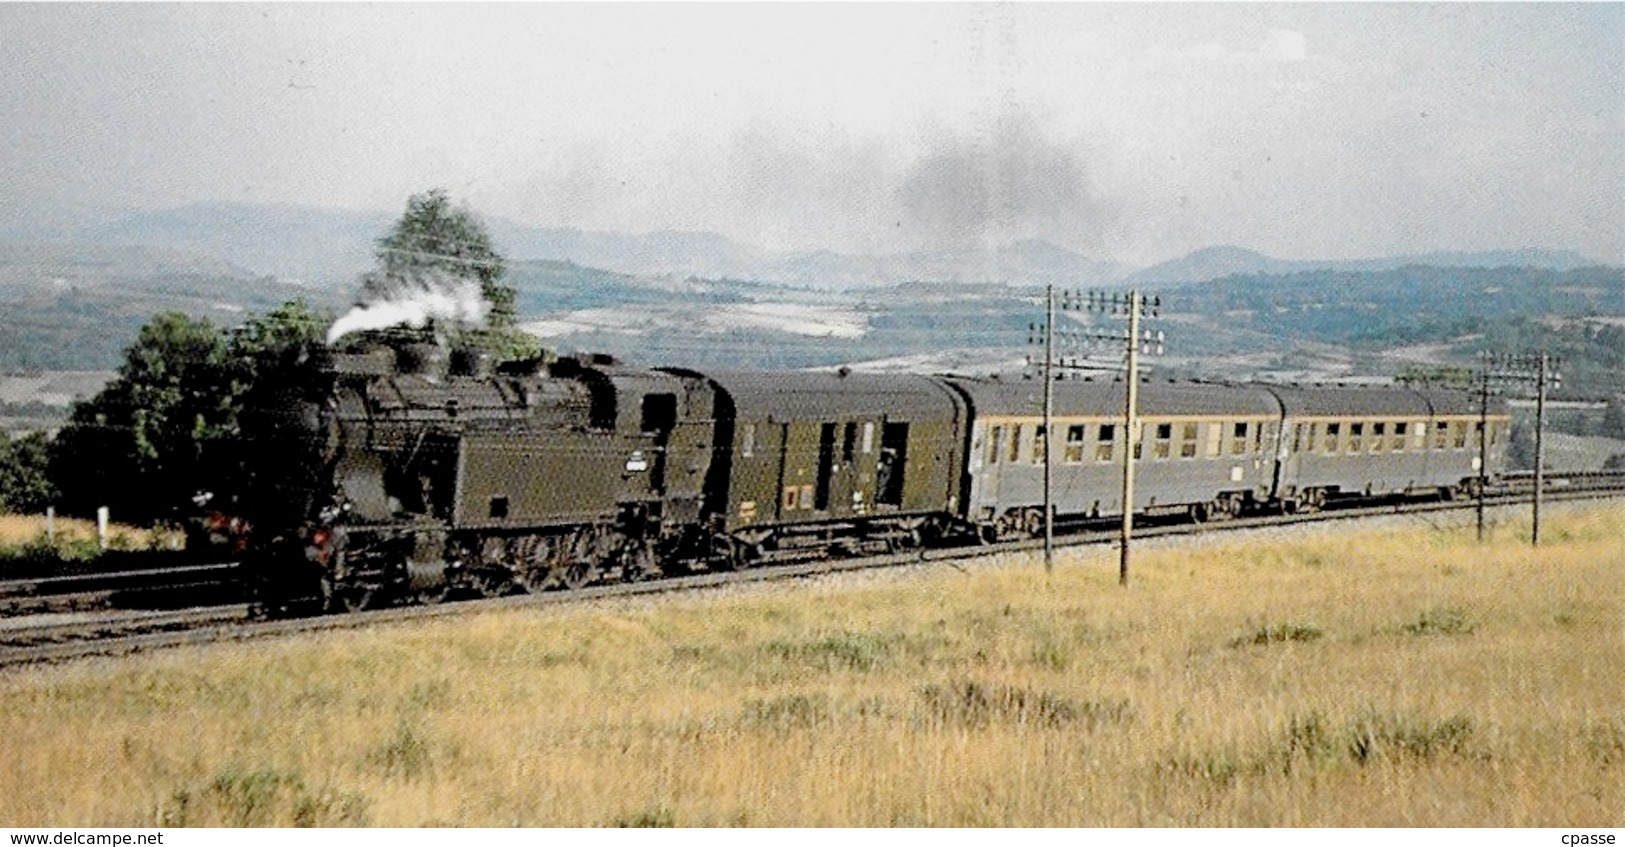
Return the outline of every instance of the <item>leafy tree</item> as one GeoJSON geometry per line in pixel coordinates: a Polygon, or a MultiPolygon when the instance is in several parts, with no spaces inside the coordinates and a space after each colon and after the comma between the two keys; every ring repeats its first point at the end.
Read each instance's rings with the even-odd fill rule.
{"type": "Polygon", "coordinates": [[[55,493],[47,474],[48,463],[47,441],[43,433],[32,433],[14,441],[0,430],[0,512],[41,512],[52,500],[55,493]]]}
{"type": "Polygon", "coordinates": [[[61,490],[65,509],[83,514],[106,504],[123,519],[150,520],[174,517],[170,512],[191,493],[201,470],[202,444],[230,433],[232,425],[231,402],[234,387],[225,336],[207,320],[196,321],[180,313],[161,313],[142,328],[135,344],[128,348],[117,378],[93,399],[75,406],[68,425],[58,434],[51,453],[51,476],[61,490]]]}
{"type": "Polygon", "coordinates": [[[470,330],[468,340],[490,351],[499,361],[539,356],[542,350],[534,337],[517,328],[516,290],[502,281],[507,271],[505,258],[496,250],[485,227],[475,213],[466,206],[453,206],[446,191],[438,188],[410,196],[405,211],[388,234],[378,240],[375,254],[377,269],[363,279],[363,296],[371,300],[386,299],[396,292],[411,289],[429,271],[448,278],[475,280],[488,305],[485,329],[470,330]]]}
{"type": "Polygon", "coordinates": [[[288,302],[264,315],[252,316],[240,326],[231,331],[228,343],[229,356],[232,360],[238,387],[234,399],[262,379],[286,375],[307,363],[313,346],[320,344],[332,317],[314,311],[301,299],[288,302]]]}
{"type": "Polygon", "coordinates": [[[178,313],[160,313],[143,327],[113,382],[92,399],[77,405],[49,450],[49,469],[66,511],[84,514],[106,504],[122,519],[134,521],[177,520],[195,510],[192,499],[198,492],[227,493],[251,483],[242,473],[239,416],[245,396],[262,384],[302,380],[312,345],[318,343],[329,319],[312,312],[302,301],[293,301],[228,332],[178,313]]]}

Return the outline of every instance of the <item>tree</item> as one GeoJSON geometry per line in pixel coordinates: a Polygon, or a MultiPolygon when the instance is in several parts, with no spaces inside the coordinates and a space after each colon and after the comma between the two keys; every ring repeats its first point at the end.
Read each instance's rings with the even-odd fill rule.
{"type": "Polygon", "coordinates": [[[48,478],[48,443],[43,433],[34,432],[15,441],[0,430],[0,513],[9,512],[21,513],[42,511],[52,501],[54,490],[48,478]]]}
{"type": "Polygon", "coordinates": [[[141,522],[184,518],[195,509],[191,498],[204,491],[219,495],[251,483],[239,473],[242,463],[239,417],[245,397],[259,385],[302,380],[313,349],[330,319],[312,312],[302,301],[292,301],[229,332],[178,313],[160,313],[143,327],[114,380],[91,400],[78,404],[50,448],[49,473],[66,511],[85,514],[104,504],[122,519],[141,522]]]}
{"type": "Polygon", "coordinates": [[[58,434],[51,452],[51,475],[69,512],[86,513],[103,504],[130,521],[172,518],[171,511],[190,494],[200,473],[203,443],[229,434],[232,426],[231,399],[235,387],[225,336],[207,320],[196,321],[180,313],[160,313],[142,328],[136,342],[128,349],[117,377],[93,399],[75,406],[68,425],[58,434]]]}
{"type": "Polygon", "coordinates": [[[375,254],[377,269],[363,279],[363,297],[370,300],[389,299],[398,292],[419,286],[427,273],[442,278],[475,280],[487,305],[486,328],[468,331],[469,341],[489,350],[497,360],[529,358],[542,353],[537,340],[517,327],[516,289],[501,282],[506,272],[506,260],[495,248],[486,229],[474,212],[465,206],[453,206],[445,189],[434,189],[409,197],[405,212],[388,234],[378,240],[375,254]]]}

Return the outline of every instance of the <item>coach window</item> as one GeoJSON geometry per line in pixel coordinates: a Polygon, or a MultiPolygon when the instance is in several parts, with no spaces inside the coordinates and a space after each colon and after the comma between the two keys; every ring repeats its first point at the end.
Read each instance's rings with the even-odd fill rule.
{"type": "Polygon", "coordinates": [[[1407,434],[1407,424],[1404,422],[1394,422],[1392,432],[1389,442],[1389,448],[1390,452],[1400,452],[1404,450],[1407,434]]]}
{"type": "Polygon", "coordinates": [[[1067,430],[1064,452],[1064,462],[1070,464],[1081,463],[1084,459],[1084,446],[1086,435],[1086,425],[1070,425],[1067,430]]]}
{"type": "Polygon", "coordinates": [[[1382,451],[1386,445],[1386,422],[1372,422],[1371,427],[1370,439],[1368,451],[1372,453],[1376,453],[1382,451]]]}
{"type": "Polygon", "coordinates": [[[1489,426],[1488,435],[1488,444],[1492,446],[1497,445],[1500,434],[1500,425],[1496,422],[1491,422],[1489,426]]]}
{"type": "Polygon", "coordinates": [[[1155,428],[1155,438],[1153,448],[1153,459],[1169,459],[1172,436],[1172,423],[1158,423],[1155,428]]]}
{"type": "Polygon", "coordinates": [[[1338,451],[1341,434],[1341,422],[1329,422],[1325,426],[1322,448],[1322,452],[1329,455],[1335,455],[1338,451]]]}
{"type": "Polygon", "coordinates": [[[1194,423],[1187,423],[1183,425],[1180,452],[1181,458],[1194,458],[1197,452],[1198,424],[1194,423]]]}
{"type": "Polygon", "coordinates": [[[1453,441],[1453,446],[1458,449],[1466,447],[1468,432],[1468,422],[1459,420],[1454,422],[1452,427],[1453,441]]]}
{"type": "Polygon", "coordinates": [[[1001,454],[1004,431],[1003,426],[992,426],[989,432],[986,464],[997,464],[1001,454]]]}
{"type": "Polygon", "coordinates": [[[1304,424],[1295,424],[1293,427],[1293,439],[1291,448],[1291,452],[1296,453],[1301,451],[1301,447],[1305,426],[1304,424]]]}
{"type": "Polygon", "coordinates": [[[1246,451],[1249,426],[1248,422],[1237,422],[1233,425],[1232,432],[1231,455],[1243,455],[1246,451]]]}
{"type": "Polygon", "coordinates": [[[1348,453],[1357,453],[1361,452],[1363,446],[1364,426],[1364,422],[1352,422],[1350,428],[1350,436],[1348,440],[1348,453]]]}
{"type": "Polygon", "coordinates": [[[1221,453],[1224,422],[1214,421],[1207,424],[1205,428],[1206,441],[1205,454],[1208,458],[1218,457],[1221,453]]]}
{"type": "Polygon", "coordinates": [[[856,422],[847,422],[844,427],[842,443],[842,464],[849,464],[853,461],[857,443],[858,426],[856,422]]]}
{"type": "Polygon", "coordinates": [[[1019,461],[1020,456],[1023,445],[1024,431],[1025,427],[1018,424],[1011,428],[1011,435],[1009,445],[1009,450],[1007,456],[1007,461],[1011,463],[1015,463],[1019,461]]]}
{"type": "Polygon", "coordinates": [[[1432,447],[1436,450],[1446,448],[1448,443],[1448,432],[1449,426],[1448,422],[1442,421],[1436,422],[1432,447]]]}
{"type": "Polygon", "coordinates": [[[1097,461],[1111,461],[1113,457],[1113,448],[1115,436],[1115,424],[1103,424],[1098,427],[1097,442],[1095,456],[1097,461]]]}
{"type": "Polygon", "coordinates": [[[1043,425],[1037,425],[1035,429],[1034,449],[1031,458],[1032,463],[1042,465],[1045,460],[1047,433],[1047,428],[1043,425]]]}

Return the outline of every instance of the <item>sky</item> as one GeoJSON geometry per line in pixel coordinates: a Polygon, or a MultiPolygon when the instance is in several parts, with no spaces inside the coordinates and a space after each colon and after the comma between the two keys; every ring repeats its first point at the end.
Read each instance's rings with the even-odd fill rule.
{"type": "Polygon", "coordinates": [[[1555,247],[1625,264],[1625,4],[760,4],[0,4],[0,225],[31,219],[68,223],[113,209],[156,209],[205,202],[243,202],[396,212],[411,193],[440,186],[481,214],[537,226],[622,231],[707,230],[765,249],[884,253],[931,249],[979,249],[1037,237],[1095,258],[1147,265],[1208,245],[1239,245],[1285,259],[1357,258],[1443,250],[1555,247]]]}

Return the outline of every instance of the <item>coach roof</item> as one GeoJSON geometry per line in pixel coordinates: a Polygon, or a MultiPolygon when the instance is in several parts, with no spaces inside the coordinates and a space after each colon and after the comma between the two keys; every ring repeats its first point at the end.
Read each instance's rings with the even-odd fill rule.
{"type": "MultiPolygon", "coordinates": [[[[1181,383],[1143,382],[1138,393],[1138,414],[1145,416],[1279,417],[1280,405],[1270,393],[1255,386],[1189,382],[1181,383]]],[[[976,415],[1029,415],[1041,413],[1043,408],[1043,384],[1041,380],[1003,380],[954,377],[948,380],[967,393],[976,415]]],[[[1121,381],[1056,380],[1053,391],[1053,409],[1057,416],[1119,417],[1123,413],[1125,386],[1121,381]]]]}
{"type": "Polygon", "coordinates": [[[1447,407],[1453,404],[1452,396],[1460,392],[1436,392],[1439,396],[1432,398],[1411,388],[1402,386],[1271,386],[1270,390],[1279,396],[1289,417],[1389,417],[1426,418],[1434,412],[1433,398],[1447,407]]]}
{"type": "Polygon", "coordinates": [[[704,373],[733,400],[738,418],[769,418],[780,421],[848,419],[862,417],[905,419],[953,418],[962,415],[957,400],[948,388],[933,378],[919,375],[804,371],[759,372],[724,372],[704,373]]]}

